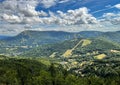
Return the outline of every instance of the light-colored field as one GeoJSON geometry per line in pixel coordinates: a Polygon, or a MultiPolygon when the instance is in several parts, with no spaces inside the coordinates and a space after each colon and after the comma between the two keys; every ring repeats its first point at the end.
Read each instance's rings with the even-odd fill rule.
{"type": "Polygon", "coordinates": [[[83,42],[81,47],[87,46],[87,45],[91,44],[92,41],[88,40],[89,39],[86,39],[82,40],[83,42]]]}
{"type": "Polygon", "coordinates": [[[72,50],[70,49],[66,51],[63,55],[63,56],[67,58],[68,57],[72,55],[72,50]]]}
{"type": "Polygon", "coordinates": [[[120,51],[116,50],[110,50],[110,52],[115,53],[120,53],[120,51]]]}
{"type": "Polygon", "coordinates": [[[68,49],[62,56],[68,58],[66,57],[70,57],[71,56],[73,51],[82,43],[81,47],[87,46],[87,45],[91,44],[92,41],[91,41],[87,39],[83,39],[79,41],[72,49],[68,49]]]}
{"type": "Polygon", "coordinates": [[[54,58],[58,52],[54,52],[48,57],[53,58],[54,58]]]}
{"type": "Polygon", "coordinates": [[[95,59],[99,59],[100,60],[105,58],[107,56],[104,54],[100,54],[96,56],[94,56],[95,59]]]}

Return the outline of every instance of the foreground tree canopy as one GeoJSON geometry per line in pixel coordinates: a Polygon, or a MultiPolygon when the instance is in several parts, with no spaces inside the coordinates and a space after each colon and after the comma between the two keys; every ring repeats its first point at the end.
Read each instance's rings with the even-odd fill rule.
{"type": "MultiPolygon", "coordinates": [[[[71,72],[69,72],[63,69],[61,65],[55,64],[52,63],[50,66],[47,66],[35,60],[25,59],[4,59],[0,60],[0,85],[119,85],[120,83],[120,71],[119,69],[120,67],[114,65],[115,69],[118,69],[115,71],[110,68],[104,68],[103,66],[100,68],[98,64],[98,68],[100,69],[95,69],[98,71],[93,70],[94,66],[92,67],[86,67],[84,72],[82,72],[86,74],[86,76],[82,77],[81,76],[71,72]]],[[[119,62],[115,64],[118,65],[119,62]]],[[[101,66],[103,64],[99,65],[101,66]]]]}

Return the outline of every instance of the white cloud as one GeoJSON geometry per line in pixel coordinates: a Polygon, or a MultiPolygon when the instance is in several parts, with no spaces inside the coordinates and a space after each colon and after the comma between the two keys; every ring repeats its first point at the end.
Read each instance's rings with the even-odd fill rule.
{"type": "Polygon", "coordinates": [[[57,0],[41,0],[40,3],[44,5],[45,8],[48,8],[56,4],[57,0]]]}
{"type": "Polygon", "coordinates": [[[105,13],[104,12],[103,17],[111,17],[116,15],[113,13],[105,13]]]}
{"type": "Polygon", "coordinates": [[[81,8],[73,10],[68,10],[67,13],[62,13],[64,12],[58,11],[58,13],[60,18],[58,19],[59,21],[58,22],[62,24],[74,25],[87,24],[94,24],[98,23],[96,18],[92,16],[92,15],[88,13],[88,9],[86,7],[82,7],[84,8],[81,8]]]}
{"type": "Polygon", "coordinates": [[[6,23],[1,25],[0,23],[0,34],[3,35],[13,35],[11,36],[16,35],[21,32],[25,30],[24,25],[16,24],[12,25],[14,24],[8,24],[6,23]]]}
{"type": "Polygon", "coordinates": [[[69,1],[71,0],[59,0],[59,3],[64,3],[69,1]]]}
{"type": "Polygon", "coordinates": [[[18,16],[12,15],[3,14],[2,18],[8,22],[11,23],[20,23],[21,21],[21,20],[18,16]]]}
{"type": "Polygon", "coordinates": [[[120,17],[118,17],[111,20],[112,25],[113,24],[116,25],[120,25],[120,17]]]}
{"type": "Polygon", "coordinates": [[[59,3],[64,3],[69,1],[71,0],[39,0],[39,3],[43,5],[45,8],[49,8],[59,3]]]}
{"type": "Polygon", "coordinates": [[[40,24],[42,22],[39,17],[25,17],[22,21],[21,23],[26,24],[34,24],[39,22],[40,24]]]}
{"type": "Polygon", "coordinates": [[[102,17],[106,19],[106,20],[110,20],[111,18],[116,16],[116,14],[112,13],[104,13],[102,17]]]}
{"type": "Polygon", "coordinates": [[[24,7],[18,7],[20,13],[21,13],[28,17],[37,16],[47,16],[47,13],[43,12],[44,11],[39,12],[35,10],[35,7],[28,4],[23,8],[24,7]]]}
{"type": "MultiPolygon", "coordinates": [[[[36,5],[34,4],[27,4],[25,3],[23,4],[19,1],[14,0],[17,2],[13,4],[14,7],[13,7],[9,8],[9,12],[8,10],[7,12],[8,8],[6,10],[6,5],[4,6],[4,4],[10,5],[11,5],[11,3],[10,1],[5,2],[3,3],[3,7],[4,7],[3,10],[4,11],[2,15],[2,12],[1,14],[3,18],[3,20],[4,20],[10,23],[26,23],[24,24],[29,23],[27,24],[35,23],[48,24],[52,24],[67,25],[73,25],[88,24],[94,24],[98,23],[97,19],[90,14],[88,13],[88,9],[85,7],[73,10],[69,10],[65,13],[64,13],[61,11],[57,11],[57,14],[50,12],[49,13],[50,16],[49,17],[47,16],[48,14],[41,10],[42,11],[36,11],[35,8],[36,5]],[[14,11],[13,9],[14,8],[14,11]]],[[[56,0],[49,0],[48,4],[49,2],[52,6],[53,4],[51,3],[56,2],[56,0]]],[[[43,0],[44,3],[47,3],[48,0],[43,0]]],[[[66,1],[64,0],[63,0],[61,1],[66,1]]],[[[22,1],[24,0],[20,0],[22,1]]]]}
{"type": "Polygon", "coordinates": [[[120,9],[120,4],[117,4],[113,7],[117,7],[116,8],[120,9]]]}
{"type": "Polygon", "coordinates": [[[97,19],[90,14],[89,15],[88,10],[86,7],[82,7],[84,8],[81,8],[73,10],[69,10],[65,13],[64,13],[61,11],[57,11],[57,14],[55,14],[51,12],[49,12],[50,17],[40,18],[41,21],[42,19],[42,23],[48,24],[52,24],[67,25],[77,25],[86,24],[84,25],[89,24],[97,24],[98,23],[97,19]]]}
{"type": "Polygon", "coordinates": [[[38,22],[40,21],[39,17],[42,17],[47,16],[47,12],[46,14],[45,12],[41,10],[42,11],[36,11],[35,8],[37,6],[38,2],[37,0],[28,1],[22,0],[17,0],[9,1],[11,0],[7,0],[2,3],[0,3],[0,7],[2,8],[0,14],[0,18],[1,16],[3,20],[8,22],[11,23],[33,23],[38,22]]]}
{"type": "Polygon", "coordinates": [[[26,0],[27,1],[23,0],[16,0],[10,1],[12,0],[7,0],[2,3],[0,3],[1,6],[0,7],[2,7],[2,11],[8,13],[20,13],[26,16],[38,16],[36,15],[42,16],[46,16],[47,14],[46,13],[42,11],[40,12],[36,11],[35,8],[37,6],[38,2],[37,0],[28,1],[26,0]]]}
{"type": "Polygon", "coordinates": [[[120,23],[120,13],[106,13],[104,14],[103,15],[103,19],[102,19],[99,21],[106,22],[106,21],[109,22],[114,25],[119,25],[120,23]]]}

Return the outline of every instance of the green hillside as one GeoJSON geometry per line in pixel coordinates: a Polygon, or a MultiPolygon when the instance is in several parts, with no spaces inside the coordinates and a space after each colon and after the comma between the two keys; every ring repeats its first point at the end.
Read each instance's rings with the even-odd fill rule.
{"type": "MultiPolygon", "coordinates": [[[[10,56],[15,56],[22,55],[23,53],[27,54],[26,52],[30,50],[31,50],[31,53],[35,50],[37,51],[35,53],[34,56],[44,56],[44,53],[46,52],[45,56],[46,55],[48,56],[53,54],[54,51],[55,53],[60,50],[61,52],[58,54],[62,54],[65,50],[70,49],[72,48],[72,44],[70,43],[66,43],[65,44],[66,40],[68,40],[67,42],[74,40],[78,38],[86,39],[87,38],[98,38],[104,40],[109,40],[114,42],[115,43],[119,43],[120,32],[119,31],[115,32],[106,32],[90,31],[86,31],[75,33],[66,32],[60,31],[31,31],[29,30],[25,31],[21,33],[16,36],[7,38],[0,40],[0,54],[2,54],[10,56]],[[47,50],[46,49],[47,49],[48,46],[51,50],[47,50]],[[44,51],[43,53],[42,50],[43,49],[44,49],[46,50],[46,51],[43,50],[44,51]],[[58,48],[59,48],[61,49],[58,49],[57,48],[58,45],[58,48]],[[59,45],[62,46],[60,47],[59,46],[59,45]],[[63,41],[64,43],[62,43],[63,41]],[[46,45],[46,48],[45,47],[46,45]],[[71,45],[71,48],[70,47],[71,45]],[[33,51],[32,50],[33,48],[33,51]],[[41,53],[38,52],[41,52],[41,53]]],[[[78,42],[79,42],[79,40],[76,42],[72,42],[75,43],[73,46],[78,42]]],[[[101,47],[99,46],[98,48],[105,47],[101,45],[101,47]]],[[[33,55],[34,54],[30,55],[33,56],[33,55]]],[[[101,42],[100,40],[99,42],[101,42]]]]}
{"type": "Polygon", "coordinates": [[[71,53],[73,54],[69,56],[83,56],[92,55],[103,54],[103,53],[107,55],[108,55],[113,52],[110,51],[115,50],[120,51],[120,45],[116,43],[114,43],[110,41],[103,39],[104,40],[98,39],[74,39],[76,40],[71,40],[65,41],[62,43],[52,44],[48,45],[44,45],[30,50],[31,51],[27,51],[21,56],[41,57],[48,57],[54,53],[54,57],[62,57],[63,54],[67,51],[69,55],[69,52],[69,51],[66,50],[71,50],[70,52],[73,52],[71,53]]]}
{"type": "Polygon", "coordinates": [[[107,32],[100,36],[100,37],[105,38],[112,41],[117,42],[119,42],[120,44],[120,31],[116,31],[118,32],[107,32]]]}
{"type": "Polygon", "coordinates": [[[57,52],[58,56],[57,54],[56,57],[60,57],[60,55],[62,55],[66,50],[71,48],[75,46],[79,40],[67,40],[69,41],[65,41],[61,43],[52,44],[40,46],[32,49],[30,51],[26,51],[22,56],[29,56],[33,57],[31,56],[36,57],[45,57],[43,56],[48,57],[55,52],[57,52]]]}

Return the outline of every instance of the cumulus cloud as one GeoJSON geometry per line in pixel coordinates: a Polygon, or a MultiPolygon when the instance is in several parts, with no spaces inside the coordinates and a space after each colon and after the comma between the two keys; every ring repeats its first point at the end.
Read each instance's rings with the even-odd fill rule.
{"type": "Polygon", "coordinates": [[[6,0],[1,3],[0,4],[1,4],[3,8],[12,10],[16,11],[14,10],[19,7],[19,6],[23,8],[28,4],[32,6],[35,6],[39,3],[38,2],[37,0],[30,0],[32,1],[26,0],[6,0]]]}
{"type": "Polygon", "coordinates": [[[116,25],[120,25],[120,17],[118,17],[111,20],[112,25],[113,24],[116,25]]]}
{"type": "Polygon", "coordinates": [[[120,4],[117,4],[113,7],[117,7],[116,8],[120,9],[120,4]]]}
{"type": "Polygon", "coordinates": [[[112,13],[104,13],[102,17],[106,20],[109,20],[107,21],[111,20],[111,18],[116,16],[116,14],[112,13]]]}
{"type": "Polygon", "coordinates": [[[57,0],[41,0],[41,2],[40,3],[44,5],[45,8],[48,8],[56,4],[57,0]]]}
{"type": "Polygon", "coordinates": [[[21,19],[17,16],[13,15],[3,14],[2,18],[7,21],[11,23],[16,23],[17,21],[17,23],[21,22],[21,19]]]}
{"type": "Polygon", "coordinates": [[[28,17],[37,16],[46,16],[48,15],[44,12],[43,11],[39,12],[35,10],[35,7],[28,4],[23,8],[24,7],[18,7],[19,12],[23,14],[28,17]]]}
{"type": "Polygon", "coordinates": [[[43,5],[45,8],[49,8],[59,3],[64,3],[69,1],[71,0],[39,0],[39,3],[43,5]]]}
{"type": "Polygon", "coordinates": [[[21,32],[25,30],[24,25],[18,24],[13,24],[15,25],[11,24],[7,23],[9,24],[5,23],[1,24],[3,25],[0,24],[0,34],[3,35],[9,35],[13,36],[16,35],[21,32]]]}
{"type": "Polygon", "coordinates": [[[1,16],[3,20],[8,22],[11,23],[29,23],[38,22],[40,21],[39,17],[42,17],[47,16],[47,12],[46,14],[45,12],[41,10],[42,11],[36,11],[35,8],[37,6],[38,2],[37,0],[28,1],[22,0],[17,1],[19,0],[12,0],[14,1],[8,0],[7,0],[2,3],[0,3],[1,10],[0,14],[0,18],[1,16]]]}
{"type": "Polygon", "coordinates": [[[103,17],[111,17],[116,15],[113,13],[105,13],[104,12],[103,17]]]}
{"type": "Polygon", "coordinates": [[[25,0],[27,1],[23,0],[16,0],[10,1],[12,0],[8,0],[4,1],[4,2],[0,4],[1,6],[0,7],[2,7],[3,12],[10,13],[14,13],[12,14],[16,13],[20,13],[26,16],[30,17],[35,16],[39,16],[37,15],[42,16],[47,16],[47,14],[46,13],[42,11],[40,12],[35,10],[36,5],[37,7],[38,1],[36,0],[29,1],[25,0]]]}
{"type": "Polygon", "coordinates": [[[96,18],[92,16],[92,15],[88,13],[88,9],[86,7],[82,7],[84,8],[80,8],[75,10],[68,10],[67,13],[61,13],[61,17],[64,17],[62,18],[73,23],[74,24],[93,24],[97,23],[97,22],[96,18]]]}
{"type": "MultiPolygon", "coordinates": [[[[18,23],[27,24],[31,23],[29,24],[35,23],[46,24],[50,24],[67,25],[72,25],[89,24],[94,24],[98,23],[97,19],[95,17],[90,14],[89,13],[87,8],[85,7],[73,10],[69,10],[65,13],[64,13],[61,11],[57,11],[57,13],[54,13],[50,11],[49,12],[48,14],[45,12],[41,10],[42,11],[36,11],[35,8],[37,6],[37,2],[31,3],[25,3],[23,4],[22,0],[19,1],[15,0],[14,1],[16,2],[12,5],[11,6],[11,1],[8,0],[2,3],[3,7],[3,15],[1,12],[2,18],[2,19],[10,23],[18,23]],[[8,7],[6,6],[10,6],[10,8],[8,7]]],[[[42,3],[49,3],[45,6],[49,6],[51,5],[47,5],[49,4],[53,5],[56,1],[57,0],[42,0],[41,4],[42,3]]],[[[59,2],[66,2],[66,0],[59,0],[59,2]]]]}
{"type": "Polygon", "coordinates": [[[97,24],[98,23],[97,19],[90,14],[89,15],[88,10],[86,7],[82,7],[84,8],[81,8],[73,10],[69,10],[65,13],[64,13],[61,11],[57,11],[57,14],[55,14],[51,12],[49,12],[50,17],[40,18],[43,22],[44,23],[52,24],[67,25],[74,25],[89,24],[97,24]]]}
{"type": "Polygon", "coordinates": [[[119,25],[120,23],[120,13],[107,13],[103,14],[103,17],[102,22],[106,21],[109,22],[114,25],[119,25]]]}

